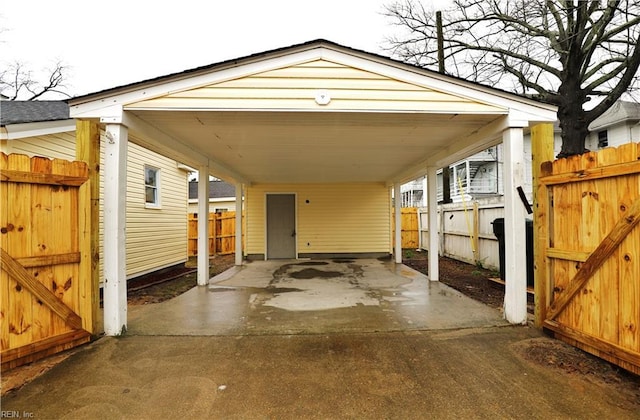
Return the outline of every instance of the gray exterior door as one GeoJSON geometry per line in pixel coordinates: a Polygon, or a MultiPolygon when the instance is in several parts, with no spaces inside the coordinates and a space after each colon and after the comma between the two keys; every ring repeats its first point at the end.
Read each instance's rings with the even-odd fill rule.
{"type": "Polygon", "coordinates": [[[295,199],[295,194],[267,194],[267,259],[289,259],[296,258],[296,240],[295,199]]]}

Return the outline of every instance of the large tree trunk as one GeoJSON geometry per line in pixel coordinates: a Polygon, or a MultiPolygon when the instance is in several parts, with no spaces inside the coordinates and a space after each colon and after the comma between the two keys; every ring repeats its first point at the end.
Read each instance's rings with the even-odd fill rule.
{"type": "Polygon", "coordinates": [[[586,138],[589,134],[587,121],[585,119],[585,114],[580,105],[579,109],[572,109],[576,107],[569,108],[560,106],[558,110],[558,118],[560,122],[562,145],[561,150],[557,157],[562,158],[585,153],[589,151],[585,146],[586,138]]]}
{"type": "MultiPolygon", "coordinates": [[[[588,127],[589,122],[586,117],[586,113],[583,108],[583,106],[587,99],[581,88],[579,78],[567,77],[562,83],[558,90],[558,94],[559,101],[557,114],[561,130],[562,144],[561,151],[557,157],[560,158],[582,154],[589,151],[585,147],[586,138],[589,134],[588,127]]],[[[579,74],[579,64],[576,63],[577,60],[571,60],[565,65],[568,67],[576,67],[575,69],[565,68],[565,72],[569,74],[579,74]]]]}

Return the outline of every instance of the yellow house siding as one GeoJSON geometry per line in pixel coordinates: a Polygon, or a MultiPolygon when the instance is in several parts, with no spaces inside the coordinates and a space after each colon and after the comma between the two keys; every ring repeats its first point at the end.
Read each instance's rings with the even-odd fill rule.
{"type": "Polygon", "coordinates": [[[130,104],[129,108],[148,109],[172,107],[194,109],[275,109],[412,111],[435,112],[470,112],[477,113],[503,111],[497,107],[387,77],[382,75],[324,60],[318,60],[288,67],[271,70],[246,77],[170,94],[162,97],[130,104]],[[314,101],[318,90],[326,90],[331,98],[330,104],[319,105],[314,101]]]}
{"type": "MultiPolygon", "coordinates": [[[[126,228],[127,276],[131,277],[163,267],[183,262],[187,260],[187,178],[185,172],[177,168],[176,162],[141,147],[130,142],[128,146],[127,187],[127,213],[126,228]],[[144,178],[143,169],[145,164],[161,169],[161,209],[146,209],[144,205],[144,178]]],[[[59,133],[1,141],[1,150],[5,153],[18,153],[30,156],[40,156],[70,160],[75,160],[75,132],[59,133]]],[[[99,207],[99,239],[101,256],[104,240],[103,215],[103,201],[99,207]]],[[[104,173],[101,173],[100,196],[104,196],[104,173]]],[[[103,267],[101,259],[99,265],[101,282],[103,278],[103,267]]],[[[101,149],[101,167],[104,167],[104,149],[101,149]]]]}
{"type": "Polygon", "coordinates": [[[382,184],[354,184],[259,184],[249,187],[245,198],[247,203],[247,254],[265,254],[265,241],[266,193],[295,193],[297,212],[297,250],[298,254],[335,253],[385,253],[389,251],[390,228],[390,208],[388,188],[382,184]]]}
{"type": "Polygon", "coordinates": [[[187,186],[186,173],[178,168],[175,161],[130,142],[128,148],[127,183],[127,219],[126,223],[127,275],[129,277],[152,271],[158,268],[184,262],[187,258],[187,186]],[[160,208],[147,208],[145,204],[144,169],[145,165],[151,166],[160,170],[160,208]]]}
{"type": "Polygon", "coordinates": [[[2,140],[2,152],[9,154],[13,153],[18,154],[22,154],[30,156],[39,156],[69,160],[75,160],[75,131],[65,132],[40,136],[29,137],[13,140],[2,140]]]}

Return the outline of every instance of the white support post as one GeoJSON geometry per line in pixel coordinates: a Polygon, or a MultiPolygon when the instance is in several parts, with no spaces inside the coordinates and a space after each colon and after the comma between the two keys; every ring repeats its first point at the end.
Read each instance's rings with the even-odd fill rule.
{"type": "Polygon", "coordinates": [[[197,226],[198,234],[198,240],[197,247],[198,251],[197,260],[197,282],[198,286],[204,286],[208,284],[209,280],[209,255],[210,251],[209,242],[209,195],[210,191],[209,174],[209,169],[208,165],[203,165],[198,168],[198,222],[197,226]]]}
{"type": "Polygon", "coordinates": [[[459,194],[459,186],[457,178],[458,178],[457,173],[458,175],[457,166],[453,166],[453,188],[452,190],[455,196],[459,194]]]}
{"type": "Polygon", "coordinates": [[[429,279],[432,281],[439,281],[439,237],[437,215],[437,167],[427,167],[427,201],[428,213],[429,235],[428,262],[429,266],[428,271],[429,279]]]}
{"type": "Polygon", "coordinates": [[[401,184],[397,182],[394,185],[394,205],[395,213],[394,217],[395,223],[395,262],[399,264],[402,263],[402,239],[401,232],[402,228],[401,223],[401,184]]]}
{"type": "Polygon", "coordinates": [[[513,324],[523,324],[527,323],[526,272],[526,255],[525,222],[526,211],[517,191],[517,187],[524,185],[524,161],[523,128],[509,128],[503,132],[504,156],[504,185],[505,193],[504,197],[505,207],[504,227],[505,243],[505,290],[504,313],[505,319],[513,324]]]}
{"type": "Polygon", "coordinates": [[[470,189],[471,185],[470,180],[470,161],[467,159],[465,162],[465,190],[463,194],[470,194],[470,189]]]}
{"type": "Polygon", "coordinates": [[[104,229],[103,252],[104,282],[103,294],[104,304],[104,331],[107,336],[118,336],[127,331],[127,295],[126,262],[126,192],[127,181],[126,177],[127,159],[128,129],[122,124],[107,124],[105,128],[106,141],[104,147],[105,154],[104,173],[104,229]]]}
{"type": "Polygon", "coordinates": [[[239,266],[242,265],[243,260],[242,245],[242,224],[243,202],[243,186],[240,182],[235,185],[236,199],[235,232],[235,265],[239,266]]]}
{"type": "Polygon", "coordinates": [[[427,207],[428,205],[427,191],[428,187],[427,182],[427,178],[426,176],[423,180],[423,192],[422,203],[422,207],[427,207]]]}

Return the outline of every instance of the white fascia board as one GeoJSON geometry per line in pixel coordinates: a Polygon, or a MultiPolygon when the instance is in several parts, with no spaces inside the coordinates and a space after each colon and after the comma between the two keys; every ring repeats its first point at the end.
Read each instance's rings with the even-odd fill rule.
{"type": "Polygon", "coordinates": [[[208,164],[211,171],[210,175],[232,180],[243,183],[250,184],[249,180],[234,170],[218,162],[210,160],[204,155],[200,153],[189,145],[169,135],[131,113],[124,111],[120,105],[112,105],[104,109],[106,114],[99,117],[102,124],[121,124],[126,126],[131,130],[130,141],[148,149],[192,167],[199,167],[208,164]]]}
{"type": "Polygon", "coordinates": [[[502,133],[507,129],[511,127],[523,128],[523,126],[518,124],[513,124],[512,120],[508,117],[504,117],[496,120],[470,135],[465,138],[461,138],[443,150],[429,157],[427,161],[428,166],[444,167],[453,163],[464,159],[495,145],[502,143],[502,133]]]}
{"type": "Polygon", "coordinates": [[[4,129],[0,134],[0,139],[5,140],[10,140],[47,135],[66,132],[74,132],[76,129],[76,124],[74,119],[67,119],[65,120],[50,121],[16,124],[9,124],[2,128],[4,129]]]}
{"type": "Polygon", "coordinates": [[[195,169],[192,167],[184,164],[180,162],[176,162],[177,164],[177,168],[184,171],[194,173],[192,172],[197,172],[197,169],[195,169]]]}
{"type": "Polygon", "coordinates": [[[98,101],[101,103],[94,104],[92,108],[81,108],[69,106],[70,117],[78,119],[91,119],[114,118],[113,122],[119,122],[115,120],[122,117],[122,105],[118,104],[110,103],[107,104],[106,101],[98,101]]]}
{"type": "Polygon", "coordinates": [[[208,164],[210,171],[209,175],[219,178],[231,183],[239,183],[249,186],[253,185],[251,181],[243,175],[221,163],[214,160],[209,159],[208,164]]]}
{"type": "Polygon", "coordinates": [[[439,91],[497,107],[503,108],[507,114],[515,110],[531,116],[528,120],[543,121],[555,121],[557,109],[555,106],[492,89],[481,85],[449,77],[405,64],[399,63],[387,62],[382,59],[372,58],[365,55],[356,55],[352,52],[346,53],[331,49],[325,49],[322,58],[375,73],[409,83],[439,91]]]}
{"type": "Polygon", "coordinates": [[[252,61],[236,65],[230,62],[226,67],[204,69],[200,72],[178,74],[165,81],[151,81],[140,86],[124,87],[121,92],[97,94],[95,99],[70,100],[71,117],[96,118],[115,114],[108,109],[119,106],[133,110],[137,109],[126,105],[163,96],[174,93],[249,76],[259,73],[322,59],[357,68],[423,87],[439,91],[504,109],[505,114],[517,110],[525,114],[530,114],[529,120],[544,121],[554,121],[556,110],[554,106],[494,90],[480,85],[444,76],[415,67],[385,60],[352,51],[347,51],[325,46],[319,46],[305,50],[289,52],[284,51],[272,57],[257,57],[252,61]]]}
{"type": "MultiPolygon", "coordinates": [[[[200,153],[189,145],[184,143],[160,130],[142,119],[130,113],[124,112],[121,123],[125,125],[131,130],[130,141],[182,163],[191,167],[200,167],[204,165],[208,165],[211,171],[209,175],[225,178],[244,183],[250,183],[247,179],[236,171],[222,164],[209,159],[204,155],[200,153]]],[[[101,120],[105,123],[105,118],[101,120]]]]}
{"type": "Polygon", "coordinates": [[[217,68],[204,70],[198,73],[189,73],[182,75],[176,75],[172,80],[149,82],[140,87],[133,86],[120,93],[105,94],[95,99],[85,98],[83,102],[71,100],[69,101],[71,116],[78,118],[98,118],[114,114],[108,110],[116,105],[128,109],[135,110],[135,107],[126,107],[129,104],[161,97],[175,93],[249,76],[255,74],[311,61],[321,58],[320,47],[308,50],[270,58],[256,58],[256,61],[238,65],[229,64],[226,68],[217,68]]]}
{"type": "Polygon", "coordinates": [[[510,126],[509,118],[505,116],[499,118],[470,135],[465,138],[461,138],[435,154],[425,158],[408,168],[402,171],[391,179],[396,182],[408,182],[421,176],[427,175],[427,167],[432,166],[441,168],[498,144],[502,141],[502,132],[510,126]]]}
{"type": "MultiPolygon", "coordinates": [[[[206,164],[207,158],[196,151],[189,146],[172,137],[143,120],[132,114],[125,113],[120,123],[126,126],[130,129],[131,133],[128,140],[148,149],[181,162],[192,167],[206,164]]],[[[108,119],[100,119],[104,123],[119,123],[108,119]]]]}
{"type": "Polygon", "coordinates": [[[549,112],[546,114],[532,115],[516,110],[511,109],[509,114],[498,118],[491,123],[486,125],[467,137],[458,139],[446,148],[435,154],[425,158],[418,163],[402,171],[392,178],[391,182],[408,182],[421,176],[426,175],[427,170],[427,166],[434,166],[440,168],[447,166],[501,143],[502,139],[502,132],[508,128],[525,128],[537,123],[552,122],[556,122],[556,117],[555,113],[549,112]]]}

